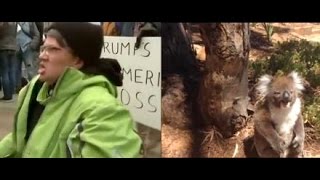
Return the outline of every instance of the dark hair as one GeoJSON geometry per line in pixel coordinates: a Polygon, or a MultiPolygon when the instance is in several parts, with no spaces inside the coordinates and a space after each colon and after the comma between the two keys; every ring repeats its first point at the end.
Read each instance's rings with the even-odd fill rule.
{"type": "Polygon", "coordinates": [[[86,74],[103,75],[109,80],[116,86],[122,86],[123,82],[122,83],[123,77],[120,65],[116,59],[104,58],[100,58],[101,53],[103,45],[103,31],[100,26],[85,22],[56,22],[51,24],[47,31],[46,36],[50,36],[56,38],[58,43],[63,47],[69,47],[74,55],[79,57],[83,62],[83,66],[80,70],[86,74]]]}
{"type": "Polygon", "coordinates": [[[122,86],[123,84],[123,77],[120,64],[118,62],[116,59],[104,58],[100,58],[97,62],[97,63],[90,66],[86,66],[85,62],[83,66],[80,70],[81,71],[87,74],[101,75],[105,76],[108,80],[110,80],[113,85],[118,86],[122,86]]]}
{"type": "Polygon", "coordinates": [[[102,75],[106,77],[116,86],[122,86],[123,84],[123,76],[120,65],[116,59],[104,58],[100,58],[99,61],[96,66],[83,66],[80,70],[85,73],[90,74],[102,75]]]}

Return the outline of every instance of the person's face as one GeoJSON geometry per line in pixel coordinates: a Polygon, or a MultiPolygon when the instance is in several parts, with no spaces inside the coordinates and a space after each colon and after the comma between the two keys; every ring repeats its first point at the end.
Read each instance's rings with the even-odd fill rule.
{"type": "Polygon", "coordinates": [[[38,74],[40,75],[39,79],[42,81],[49,83],[47,84],[52,84],[56,82],[59,77],[64,71],[67,67],[73,67],[79,69],[82,67],[83,63],[78,57],[74,56],[69,48],[60,46],[57,41],[54,37],[47,36],[43,45],[41,48],[39,58],[39,65],[38,74]]]}

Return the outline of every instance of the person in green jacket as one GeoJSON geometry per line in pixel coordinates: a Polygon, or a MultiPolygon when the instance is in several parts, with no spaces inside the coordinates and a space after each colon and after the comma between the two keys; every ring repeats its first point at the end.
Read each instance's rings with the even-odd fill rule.
{"type": "Polygon", "coordinates": [[[38,75],[33,79],[20,91],[18,101],[18,109],[15,115],[13,132],[0,141],[0,157],[59,158],[70,157],[74,158],[99,157],[107,158],[116,157],[134,158],[141,157],[142,152],[142,141],[135,129],[135,125],[129,112],[116,98],[117,94],[116,86],[122,86],[122,80],[121,67],[115,59],[103,59],[99,57],[103,46],[103,33],[101,27],[87,22],[58,22],[53,24],[47,29],[45,42],[40,50],[38,75]]]}

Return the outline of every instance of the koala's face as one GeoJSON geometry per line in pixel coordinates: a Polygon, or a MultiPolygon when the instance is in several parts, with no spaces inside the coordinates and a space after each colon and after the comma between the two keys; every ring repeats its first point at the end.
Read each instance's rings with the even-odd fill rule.
{"type": "Polygon", "coordinates": [[[273,77],[269,75],[265,75],[260,78],[259,81],[259,85],[258,83],[257,89],[261,94],[264,97],[266,97],[266,100],[270,103],[276,107],[281,108],[289,108],[293,105],[297,98],[299,93],[304,89],[302,80],[298,75],[296,72],[293,72],[286,76],[274,77],[273,77]]]}
{"type": "Polygon", "coordinates": [[[286,76],[284,77],[279,77],[273,80],[270,87],[270,90],[267,96],[268,100],[275,106],[279,108],[290,108],[293,104],[295,101],[297,97],[297,93],[293,79],[286,76]]]}

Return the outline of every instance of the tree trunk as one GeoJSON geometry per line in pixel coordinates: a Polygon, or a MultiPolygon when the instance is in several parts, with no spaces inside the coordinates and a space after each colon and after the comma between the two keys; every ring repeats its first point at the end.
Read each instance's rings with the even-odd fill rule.
{"type": "Polygon", "coordinates": [[[199,92],[197,100],[198,105],[203,121],[207,125],[215,125],[224,137],[229,137],[241,129],[246,125],[247,116],[248,94],[248,89],[247,68],[250,45],[249,38],[249,23],[202,23],[199,25],[202,38],[205,44],[206,52],[206,58],[205,73],[200,83],[199,92]]]}

